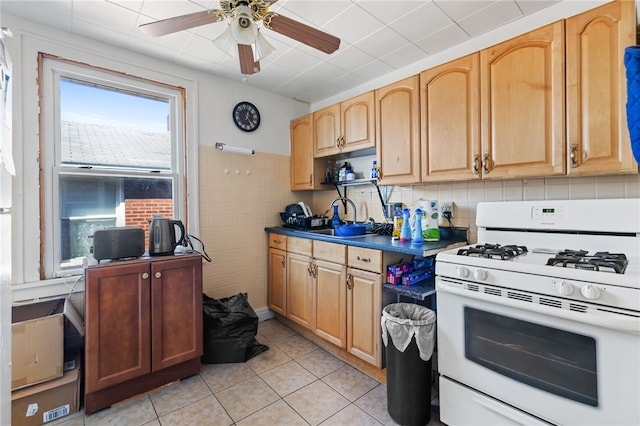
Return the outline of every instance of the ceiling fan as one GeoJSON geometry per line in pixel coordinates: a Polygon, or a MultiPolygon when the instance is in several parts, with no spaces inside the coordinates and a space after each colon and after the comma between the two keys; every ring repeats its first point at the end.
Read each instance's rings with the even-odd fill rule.
{"type": "Polygon", "coordinates": [[[242,74],[253,74],[261,70],[259,61],[274,50],[273,46],[262,36],[256,23],[262,21],[264,27],[321,51],[329,54],[335,52],[340,44],[340,39],[327,33],[276,13],[269,11],[269,7],[278,0],[220,0],[220,9],[211,9],[139,25],[141,29],[152,36],[160,36],[203,25],[225,20],[231,18],[228,29],[212,42],[226,53],[234,57],[237,49],[242,74]],[[256,50],[254,55],[254,45],[256,50]]]}

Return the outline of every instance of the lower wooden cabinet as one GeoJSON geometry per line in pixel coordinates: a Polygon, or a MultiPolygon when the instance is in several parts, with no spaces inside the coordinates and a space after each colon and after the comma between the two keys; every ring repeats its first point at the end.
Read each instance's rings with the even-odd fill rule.
{"type": "Polygon", "coordinates": [[[89,267],[85,272],[85,413],[89,414],[135,395],[148,391],[162,385],[199,372],[203,347],[202,336],[202,263],[200,255],[181,255],[117,262],[89,267]]]}
{"type": "Polygon", "coordinates": [[[275,311],[356,357],[379,368],[382,366],[381,337],[382,286],[386,265],[397,262],[402,258],[401,254],[383,252],[379,250],[355,247],[321,241],[287,237],[286,266],[282,266],[282,251],[271,244],[271,235],[269,254],[269,283],[270,307],[275,311]],[[274,301],[282,299],[282,287],[286,288],[286,309],[282,312],[281,304],[274,301]],[[286,281],[282,276],[282,269],[286,270],[286,281]]]}

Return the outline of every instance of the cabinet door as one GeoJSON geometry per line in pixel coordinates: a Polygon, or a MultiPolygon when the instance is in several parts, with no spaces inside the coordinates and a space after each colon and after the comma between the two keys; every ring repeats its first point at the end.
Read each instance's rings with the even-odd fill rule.
{"type": "Polygon", "coordinates": [[[85,384],[87,393],[102,389],[147,374],[151,372],[151,352],[150,286],[149,263],[136,263],[125,265],[117,265],[86,270],[85,295],[85,357],[86,361],[85,384]]]}
{"type": "Polygon", "coordinates": [[[419,137],[420,133],[419,94],[419,76],[416,75],[376,90],[375,95],[376,140],[380,173],[379,185],[413,184],[420,181],[420,154],[419,137]]]}
{"type": "Polygon", "coordinates": [[[314,157],[322,157],[335,154],[340,152],[341,135],[340,104],[335,104],[317,111],[313,112],[313,131],[314,157]]]}
{"type": "Polygon", "coordinates": [[[423,182],[480,179],[480,89],[479,54],[475,53],[420,73],[421,124],[421,170],[423,182]]]}
{"type": "Polygon", "coordinates": [[[626,88],[625,69],[623,61],[625,47],[636,44],[634,1],[617,1],[570,18],[566,20],[567,114],[568,153],[567,158],[568,174],[573,175],[613,172],[637,172],[638,168],[632,156],[626,119],[626,88]]]}
{"type": "Polygon", "coordinates": [[[557,22],[484,50],[480,51],[481,75],[481,95],[482,149],[483,179],[497,179],[534,176],[551,176],[565,173],[564,150],[564,48],[563,22],[557,22]]]}
{"type": "Polygon", "coordinates": [[[342,348],[346,348],[346,268],[347,266],[315,259],[315,288],[316,310],[315,333],[335,345],[342,348]]]}
{"type": "Polygon", "coordinates": [[[311,330],[314,328],[314,308],[315,304],[313,286],[313,278],[311,274],[312,262],[311,257],[288,252],[287,257],[287,294],[286,298],[287,306],[287,318],[311,330]]]}
{"type": "Polygon", "coordinates": [[[280,249],[270,248],[268,256],[269,256],[268,265],[269,270],[268,293],[268,305],[271,310],[284,316],[287,316],[286,307],[286,270],[286,252],[280,249]]]}
{"type": "Polygon", "coordinates": [[[164,260],[151,263],[152,285],[151,296],[152,328],[152,366],[155,371],[193,359],[201,357],[203,350],[202,340],[203,336],[202,327],[203,314],[202,305],[202,261],[199,255],[169,260],[164,260]]]}
{"type": "Polygon", "coordinates": [[[347,287],[347,351],[367,362],[381,368],[381,299],[382,283],[380,274],[348,268],[347,287]]]}
{"type": "Polygon", "coordinates": [[[340,103],[341,113],[341,135],[344,143],[343,152],[349,152],[351,151],[375,147],[375,128],[374,105],[374,95],[372,91],[340,103]]]}
{"type": "Polygon", "coordinates": [[[290,170],[291,190],[304,190],[313,189],[314,176],[313,175],[313,133],[312,129],[311,114],[305,116],[290,122],[291,152],[291,165],[290,170]]]}

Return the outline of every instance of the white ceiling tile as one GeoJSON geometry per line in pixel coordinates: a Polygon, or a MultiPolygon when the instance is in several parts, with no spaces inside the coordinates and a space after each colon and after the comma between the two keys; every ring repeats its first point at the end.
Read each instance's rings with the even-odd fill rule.
{"type": "Polygon", "coordinates": [[[388,27],[383,27],[354,45],[365,52],[366,52],[375,57],[385,56],[398,48],[398,46],[403,46],[410,42],[388,27]]]}
{"type": "Polygon", "coordinates": [[[427,4],[431,4],[431,1],[401,0],[396,0],[392,2],[388,1],[370,0],[365,0],[357,2],[357,6],[374,16],[382,22],[388,24],[408,14],[412,13],[416,10],[427,4]]]}
{"type": "Polygon", "coordinates": [[[105,0],[105,1],[125,8],[139,13],[143,3],[143,0],[105,0]]]}
{"type": "Polygon", "coordinates": [[[493,28],[497,27],[502,23],[510,22],[522,16],[522,13],[513,1],[496,1],[488,7],[459,21],[459,25],[472,37],[483,33],[493,28]]]}
{"type": "Polygon", "coordinates": [[[72,15],[73,5],[72,0],[53,0],[49,1],[45,0],[28,1],[20,0],[0,0],[0,8],[1,12],[23,18],[38,23],[69,32],[71,32],[72,15]],[[53,15],[57,19],[51,19],[53,15]]]}
{"type": "Polygon", "coordinates": [[[434,54],[445,50],[451,47],[466,41],[470,38],[458,25],[452,25],[430,35],[413,42],[422,49],[430,54],[434,54]]]}
{"type": "Polygon", "coordinates": [[[454,23],[441,9],[432,2],[425,2],[422,6],[416,9],[412,12],[390,23],[389,26],[408,40],[415,40],[423,37],[429,34],[440,30],[454,23]]]}
{"type": "MultiPolygon", "coordinates": [[[[290,1],[282,5],[277,12],[287,17],[302,21],[303,23],[321,28],[354,5],[348,0],[307,0],[305,1],[290,1]]],[[[270,11],[275,11],[275,7],[270,7],[270,11]]],[[[278,6],[280,2],[276,2],[275,6],[278,6]]]]}
{"type": "Polygon", "coordinates": [[[98,2],[94,1],[88,2],[75,1],[73,11],[73,18],[89,23],[99,23],[100,26],[128,33],[138,30],[136,24],[138,13],[119,5],[107,2],[98,2]]]}
{"type": "Polygon", "coordinates": [[[487,7],[496,0],[434,0],[435,3],[451,18],[456,21],[463,19],[487,7]]]}
{"type": "Polygon", "coordinates": [[[227,54],[214,45],[211,41],[196,34],[193,34],[182,47],[180,50],[180,54],[184,54],[193,57],[200,58],[204,60],[217,61],[221,61],[227,58],[227,54]]]}
{"type": "Polygon", "coordinates": [[[375,59],[375,56],[369,54],[351,45],[343,50],[341,49],[332,55],[331,62],[337,66],[345,70],[350,70],[355,69],[361,66],[365,63],[369,63],[375,59]]]}
{"type": "Polygon", "coordinates": [[[380,21],[356,6],[352,6],[345,10],[345,12],[338,16],[324,27],[323,30],[333,35],[350,44],[354,44],[380,29],[384,26],[380,21]]]}
{"type": "Polygon", "coordinates": [[[526,15],[533,13],[560,2],[560,0],[515,0],[518,6],[522,12],[526,15]]]}
{"type": "Polygon", "coordinates": [[[156,20],[165,19],[173,17],[206,10],[206,8],[191,2],[183,0],[145,0],[140,10],[140,13],[150,18],[152,18],[145,22],[150,22],[156,20]]]}
{"type": "Polygon", "coordinates": [[[382,61],[378,59],[365,64],[358,68],[353,70],[353,73],[362,78],[368,81],[377,78],[394,71],[394,68],[382,61]]]}
{"type": "Polygon", "coordinates": [[[318,64],[318,60],[305,52],[298,50],[289,49],[289,50],[278,57],[278,64],[291,70],[297,72],[302,73],[318,64]]]}
{"type": "Polygon", "coordinates": [[[389,54],[381,57],[380,59],[386,63],[397,69],[399,69],[409,65],[427,57],[428,54],[413,44],[409,44],[404,47],[395,50],[389,54]]]}

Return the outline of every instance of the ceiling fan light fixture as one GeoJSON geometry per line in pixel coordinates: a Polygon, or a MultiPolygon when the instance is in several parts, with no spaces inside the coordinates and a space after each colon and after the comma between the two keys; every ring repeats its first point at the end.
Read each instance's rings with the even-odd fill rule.
{"type": "Polygon", "coordinates": [[[259,30],[255,44],[255,52],[256,60],[259,61],[271,54],[275,49],[261,33],[259,30]]]}
{"type": "Polygon", "coordinates": [[[231,26],[230,24],[222,34],[212,41],[213,44],[221,50],[232,58],[236,58],[237,54],[236,40],[233,38],[232,33],[231,26]]]}
{"type": "Polygon", "coordinates": [[[244,4],[237,6],[235,15],[231,23],[231,29],[232,35],[238,44],[254,44],[258,35],[258,28],[253,22],[250,8],[244,4]]]}

